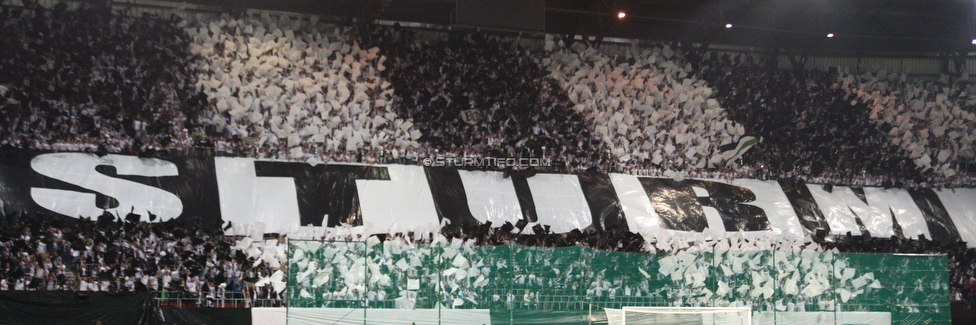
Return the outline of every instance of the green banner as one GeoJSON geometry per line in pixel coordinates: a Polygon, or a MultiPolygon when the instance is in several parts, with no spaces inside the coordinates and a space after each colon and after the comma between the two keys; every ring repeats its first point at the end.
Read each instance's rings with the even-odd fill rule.
{"type": "Polygon", "coordinates": [[[578,324],[607,321],[604,309],[632,306],[724,307],[731,306],[751,306],[754,314],[774,315],[780,313],[817,312],[829,316],[849,312],[890,312],[893,324],[913,323],[950,324],[947,258],[943,255],[913,255],[817,253],[710,251],[663,255],[612,252],[581,247],[549,248],[518,246],[413,245],[394,242],[325,242],[291,241],[289,247],[288,308],[474,309],[489,309],[493,324],[578,324]]]}

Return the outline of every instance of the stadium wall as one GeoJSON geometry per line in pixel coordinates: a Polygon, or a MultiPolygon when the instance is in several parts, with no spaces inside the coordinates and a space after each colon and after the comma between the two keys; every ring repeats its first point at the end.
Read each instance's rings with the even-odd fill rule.
{"type": "Polygon", "coordinates": [[[100,292],[80,294],[74,292],[12,291],[0,291],[0,323],[5,324],[95,324],[97,320],[104,324],[135,325],[150,324],[151,299],[149,293],[145,292],[141,293],[111,294],[106,292],[100,292]]]}

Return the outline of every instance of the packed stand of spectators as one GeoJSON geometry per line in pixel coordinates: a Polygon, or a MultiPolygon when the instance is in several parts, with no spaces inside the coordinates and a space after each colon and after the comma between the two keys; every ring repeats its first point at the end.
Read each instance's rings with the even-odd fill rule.
{"type": "Polygon", "coordinates": [[[179,14],[163,17],[80,7],[77,11],[59,7],[3,8],[4,59],[0,64],[0,106],[5,112],[0,144],[46,150],[137,153],[193,145],[187,127],[211,125],[208,140],[220,150],[236,151],[247,156],[322,162],[418,162],[426,157],[535,156],[567,163],[569,171],[598,167],[611,171],[680,178],[803,177],[814,183],[948,187],[976,182],[957,162],[973,155],[971,84],[949,79],[924,84],[888,73],[853,75],[775,70],[743,56],[707,59],[699,72],[691,69],[679,46],[628,50],[615,58],[579,44],[536,54],[510,41],[478,33],[452,33],[444,40],[416,40],[409,28],[378,28],[358,36],[356,30],[320,24],[314,16],[197,17],[189,24],[179,14]],[[733,144],[746,135],[762,139],[741,162],[724,163],[728,156],[719,146],[733,144]]]}
{"type": "MultiPolygon", "coordinates": [[[[841,75],[812,71],[801,73],[770,68],[744,57],[709,59],[698,73],[687,68],[680,52],[667,47],[632,53],[619,60],[586,48],[561,49],[551,53],[532,53],[511,43],[477,35],[454,35],[443,41],[418,41],[400,28],[378,30],[371,41],[378,47],[364,48],[351,40],[348,30],[282,17],[204,19],[187,27],[180,17],[132,16],[91,9],[69,11],[64,8],[3,9],[0,15],[0,110],[5,113],[0,135],[1,144],[47,150],[137,152],[189,145],[186,123],[208,123],[247,150],[248,156],[331,162],[377,162],[383,156],[415,158],[437,154],[464,156],[519,154],[554,157],[576,167],[620,165],[628,172],[660,175],[665,170],[681,170],[697,176],[754,170],[780,176],[801,176],[812,182],[871,185],[915,184],[925,186],[956,186],[973,179],[955,175],[954,160],[972,158],[973,90],[968,83],[942,80],[924,84],[885,74],[841,75]],[[717,146],[730,143],[747,134],[764,137],[736,171],[725,170],[717,146]]],[[[282,299],[284,239],[263,240],[263,233],[246,238],[224,237],[221,231],[167,224],[131,223],[109,217],[66,223],[57,219],[32,216],[3,216],[0,233],[0,290],[155,291],[179,292],[208,302],[232,292],[242,292],[250,301],[282,299]]],[[[512,235],[510,230],[499,229],[469,236],[479,245],[584,246],[616,251],[673,253],[706,249],[715,242],[657,238],[647,241],[635,234],[512,235]]],[[[976,250],[908,241],[877,241],[872,245],[826,245],[845,251],[904,252],[950,252],[951,284],[958,299],[976,300],[976,250]]],[[[781,249],[797,243],[752,242],[753,248],[781,249]]]]}
{"type": "MultiPolygon", "coordinates": [[[[949,291],[948,283],[936,281],[945,270],[941,265],[918,264],[913,268],[878,269],[868,266],[879,262],[872,257],[838,256],[838,247],[850,248],[855,242],[817,243],[810,237],[785,240],[769,237],[736,235],[718,240],[701,234],[678,234],[654,238],[649,242],[633,234],[587,233],[553,234],[516,234],[511,224],[496,228],[467,229],[464,233],[425,234],[401,233],[371,236],[361,234],[331,237],[324,241],[292,241],[291,274],[295,276],[289,301],[302,307],[357,308],[367,305],[372,308],[481,308],[519,310],[572,310],[586,307],[578,302],[613,308],[629,304],[687,306],[750,306],[756,311],[863,311],[866,305],[893,303],[892,297],[875,290],[898,290],[896,310],[909,313],[937,312],[949,291]],[[541,247],[586,247],[590,243],[599,243],[599,249],[537,249],[541,247]],[[623,254],[618,252],[664,253],[659,255],[623,254]]],[[[876,251],[920,252],[881,245],[876,251]]],[[[906,257],[894,257],[900,264],[906,257]]]]}
{"type": "Polygon", "coordinates": [[[722,106],[726,108],[730,118],[744,124],[751,134],[763,137],[763,141],[744,156],[744,164],[752,166],[760,172],[782,177],[801,177],[812,183],[829,183],[859,185],[892,186],[929,185],[914,163],[900,148],[890,143],[887,135],[890,126],[874,123],[869,117],[870,109],[866,104],[853,103],[847,91],[836,85],[836,74],[814,70],[800,72],[773,68],[744,55],[733,56],[723,55],[704,61],[701,75],[715,90],[715,94],[722,106]]]}
{"type": "Polygon", "coordinates": [[[712,89],[703,81],[696,78],[690,64],[684,62],[682,53],[666,46],[650,49],[628,49],[626,55],[612,57],[576,42],[572,48],[561,48],[551,53],[547,63],[551,74],[567,93],[575,111],[582,114],[611,153],[611,161],[604,162],[621,165],[623,171],[641,174],[658,174],[666,170],[691,171],[711,170],[716,171],[725,166],[724,158],[719,146],[736,142],[747,132],[742,126],[729,119],[717,101],[712,98],[712,89]]]}
{"type": "Polygon", "coordinates": [[[195,87],[206,94],[209,101],[204,117],[227,142],[237,143],[246,155],[255,157],[330,162],[374,162],[385,153],[420,147],[416,140],[423,134],[407,120],[400,118],[394,110],[394,87],[380,73],[386,69],[387,57],[379,52],[379,48],[362,48],[348,37],[351,33],[346,29],[319,24],[315,16],[308,20],[263,14],[259,17],[234,18],[224,14],[219,18],[199,20],[185,28],[191,39],[190,52],[201,57],[192,66],[197,74],[195,87]]]}
{"type": "Polygon", "coordinates": [[[396,89],[395,109],[415,123],[420,130],[429,130],[420,140],[426,146],[453,157],[515,156],[550,157],[577,167],[586,167],[604,161],[602,145],[591,137],[591,128],[580,113],[569,109],[572,105],[560,87],[542,67],[542,53],[533,53],[513,42],[479,33],[452,33],[444,40],[416,40],[411,31],[395,27],[391,29],[379,29],[369,36],[391,57],[391,67],[386,73],[396,89]]]}
{"type": "MultiPolygon", "coordinates": [[[[67,220],[57,217],[11,213],[0,217],[0,290],[100,292],[166,292],[169,298],[180,298],[195,302],[198,306],[213,306],[217,301],[237,297],[239,307],[255,305],[262,306],[282,305],[284,296],[270,280],[277,277],[280,283],[282,263],[266,263],[260,256],[249,256],[239,246],[241,238],[225,237],[221,229],[202,229],[197,226],[170,222],[163,223],[133,222],[139,218],[120,218],[107,214],[95,219],[67,220]]],[[[252,249],[276,251],[275,246],[284,246],[285,238],[273,238],[248,247],[252,249]]]]}
{"type": "MultiPolygon", "coordinates": [[[[541,230],[526,229],[522,232],[508,224],[494,228],[482,227],[431,234],[399,233],[371,236],[361,233],[323,236],[324,241],[295,243],[302,252],[297,254],[290,267],[297,267],[297,288],[289,299],[302,301],[308,307],[340,307],[361,306],[364,302],[375,308],[410,308],[419,302],[411,298],[405,284],[407,278],[420,278],[419,292],[426,297],[437,297],[416,308],[432,308],[439,302],[444,308],[573,309],[558,296],[586,297],[588,302],[614,303],[612,298],[665,299],[681,306],[712,303],[708,297],[701,299],[694,288],[676,283],[648,288],[640,280],[667,281],[671,269],[660,271],[649,265],[642,267],[651,274],[620,273],[621,264],[610,261],[598,262],[586,257],[565,259],[557,250],[533,250],[528,247],[590,247],[601,251],[659,254],[657,258],[688,262],[688,254],[697,256],[693,264],[677,268],[688,282],[686,270],[715,262],[707,253],[728,251],[749,257],[745,276],[762,277],[774,268],[778,274],[790,269],[791,261],[802,255],[805,264],[813,257],[820,263],[854,268],[858,271],[833,280],[841,290],[851,295],[842,299],[819,295],[811,288],[809,276],[775,277],[776,287],[790,293],[790,284],[802,283],[793,294],[776,293],[771,296],[747,298],[753,290],[765,290],[764,286],[722,287],[715,294],[727,305],[750,303],[758,311],[801,311],[834,310],[835,305],[851,303],[846,308],[860,308],[858,304],[887,299],[870,293],[872,289],[902,287],[910,291],[900,297],[898,308],[908,313],[918,313],[929,307],[921,302],[932,298],[930,293],[945,290],[952,293],[954,300],[976,301],[976,279],[971,275],[976,266],[976,249],[967,248],[965,244],[891,238],[867,238],[836,236],[820,242],[810,237],[789,239],[774,237],[733,235],[719,241],[706,234],[665,234],[652,238],[626,232],[548,234],[541,230]],[[938,277],[919,279],[915,282],[893,283],[868,269],[857,269],[860,262],[855,258],[832,261],[830,253],[948,254],[949,283],[940,282],[938,277]],[[505,260],[477,247],[512,245],[521,271],[510,274],[511,282],[485,286],[497,282],[497,272],[506,272],[505,260]],[[340,253],[367,257],[367,263],[347,257],[339,258],[340,253]],[[331,256],[315,268],[312,256],[331,256]],[[765,265],[771,257],[774,253],[777,266],[765,265]],[[370,276],[364,276],[357,268],[370,268],[370,276]],[[438,273],[446,284],[437,285],[438,273]],[[517,290],[504,293],[509,286],[517,290]],[[613,267],[603,270],[607,263],[613,267]]],[[[924,269],[884,270],[899,279],[911,278],[917,274],[930,274],[925,267],[938,271],[939,265],[915,265],[924,269]]],[[[740,279],[742,271],[723,270],[704,274],[729,283],[757,283],[740,279]]],[[[830,277],[813,270],[808,265],[801,270],[815,277],[830,277]]],[[[732,255],[727,259],[718,259],[722,265],[735,269],[732,255]]]]}
{"type": "Polygon", "coordinates": [[[64,3],[48,10],[35,3],[33,7],[21,8],[3,6],[0,19],[0,111],[4,112],[0,126],[0,145],[58,151],[104,151],[134,153],[189,145],[185,127],[198,111],[194,101],[201,99],[191,91],[192,72],[188,66],[187,37],[180,27],[182,19],[175,15],[166,17],[144,14],[138,16],[126,13],[113,14],[109,10],[86,7],[70,11],[64,3]]]}
{"type": "Polygon", "coordinates": [[[875,73],[867,72],[860,74],[842,73],[837,76],[837,84],[847,92],[853,103],[863,103],[870,108],[869,118],[877,123],[890,128],[888,135],[892,144],[904,150],[915,163],[917,168],[932,172],[929,177],[938,179],[938,183],[950,183],[950,179],[958,173],[959,161],[972,161],[976,154],[974,143],[976,139],[976,85],[968,79],[968,74],[954,79],[943,74],[938,80],[930,81],[908,79],[905,74],[889,73],[883,70],[875,73]]]}
{"type": "MultiPolygon", "coordinates": [[[[251,236],[224,236],[221,229],[202,229],[173,222],[159,223],[136,222],[131,216],[119,218],[106,214],[96,219],[66,220],[62,218],[14,213],[0,218],[0,290],[103,292],[129,292],[142,291],[167,292],[169,298],[175,297],[195,301],[197,306],[219,306],[223,298],[244,297],[244,306],[280,306],[286,304],[287,258],[285,235],[264,236],[258,228],[246,227],[251,236]]],[[[519,233],[510,224],[494,228],[483,227],[435,234],[398,233],[374,237],[343,227],[315,232],[289,231],[287,237],[322,240],[326,243],[342,241],[357,241],[369,244],[398,242],[404,248],[443,243],[483,246],[511,245],[542,247],[586,247],[619,252],[679,254],[710,251],[714,249],[738,251],[835,252],[898,253],[948,253],[951,291],[955,300],[976,301],[976,282],[971,275],[976,263],[976,251],[961,243],[943,244],[937,242],[890,239],[872,239],[866,243],[842,238],[825,242],[815,242],[810,238],[783,241],[772,238],[742,238],[735,236],[725,240],[711,240],[699,234],[678,235],[644,239],[641,235],[623,232],[548,234],[528,234],[537,231],[528,229],[519,233]]],[[[361,300],[381,287],[372,287],[367,290],[346,290],[341,296],[331,293],[333,299],[361,300]]],[[[397,298],[395,288],[389,288],[389,302],[397,298]]],[[[392,304],[376,307],[393,308],[392,304]]]]}

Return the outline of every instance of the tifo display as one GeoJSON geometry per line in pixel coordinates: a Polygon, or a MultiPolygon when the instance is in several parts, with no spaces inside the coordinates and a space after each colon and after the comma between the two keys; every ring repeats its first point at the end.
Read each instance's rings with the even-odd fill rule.
{"type": "Polygon", "coordinates": [[[887,254],[793,253],[778,251],[738,251],[722,249],[661,255],[610,252],[579,247],[541,248],[513,245],[484,247],[458,241],[436,240],[430,245],[411,244],[398,239],[387,241],[371,238],[367,242],[290,241],[287,288],[291,309],[318,308],[351,308],[368,320],[372,309],[443,310],[468,309],[489,310],[494,324],[522,324],[539,312],[550,314],[552,323],[574,323],[591,318],[638,324],[654,321],[658,324],[681,323],[689,318],[714,320],[702,324],[734,324],[750,317],[762,324],[788,324],[785,319],[816,318],[819,324],[841,324],[847,319],[873,319],[871,324],[913,321],[948,322],[948,276],[941,270],[946,260],[944,256],[927,255],[912,256],[887,254]],[[636,307],[675,307],[671,313],[655,309],[642,310],[636,307]],[[712,309],[682,309],[677,307],[716,307],[712,309]]]}
{"type": "Polygon", "coordinates": [[[726,1],[577,1],[511,0],[520,10],[479,3],[484,16],[464,18],[478,1],[329,1],[301,7],[275,1],[0,1],[0,324],[281,324],[505,324],[886,325],[976,323],[976,152],[976,57],[969,56],[973,9],[962,1],[940,1],[924,11],[914,3],[829,0],[830,6],[763,8],[763,20],[748,19],[753,3],[726,1]],[[884,20],[894,16],[949,30],[943,40],[908,36],[916,31],[884,20]],[[532,30],[495,30],[463,23],[496,21],[500,18],[531,20],[532,30]],[[883,52],[889,45],[928,44],[915,51],[883,52]],[[765,28],[765,21],[791,21],[790,29],[765,28]],[[816,30],[802,23],[810,11],[816,30]]]}

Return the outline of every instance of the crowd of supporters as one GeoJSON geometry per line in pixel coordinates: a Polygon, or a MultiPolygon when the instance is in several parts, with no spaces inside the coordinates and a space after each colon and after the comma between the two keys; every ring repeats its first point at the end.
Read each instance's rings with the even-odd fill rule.
{"type": "MultiPolygon", "coordinates": [[[[901,238],[868,238],[864,239],[856,238],[841,238],[841,240],[826,243],[825,247],[829,249],[835,248],[843,252],[860,253],[885,253],[908,254],[948,254],[949,288],[953,301],[961,301],[976,302],[976,262],[976,249],[968,248],[965,243],[947,243],[930,240],[908,240],[901,238]]],[[[932,283],[925,283],[926,286],[932,283]]]]}
{"type": "MultiPolygon", "coordinates": [[[[170,222],[162,223],[143,222],[130,218],[126,221],[109,213],[94,219],[68,220],[56,217],[18,213],[0,214],[0,290],[100,292],[131,292],[142,291],[167,292],[170,297],[192,298],[202,305],[208,305],[233,293],[244,300],[240,305],[249,304],[280,305],[281,295],[268,285],[259,286],[260,279],[269,277],[282,268],[280,264],[256,263],[235,246],[237,238],[225,237],[221,229],[203,229],[189,222],[183,223],[170,222]]],[[[285,243],[284,238],[272,242],[285,243]]]]}
{"type": "Polygon", "coordinates": [[[420,140],[427,146],[441,151],[446,155],[461,157],[504,156],[518,155],[536,157],[550,157],[571,163],[571,167],[586,168],[603,160],[602,146],[591,137],[591,132],[581,113],[571,110],[569,98],[543,68],[540,56],[512,42],[480,34],[453,34],[446,40],[415,40],[410,30],[384,29],[374,35],[376,41],[392,58],[391,67],[387,72],[399,97],[395,104],[396,109],[412,120],[420,130],[430,130],[420,140]]]}
{"type": "Polygon", "coordinates": [[[70,10],[64,5],[49,9],[38,6],[31,8],[14,8],[3,6],[0,17],[0,108],[4,111],[0,137],[2,144],[18,147],[65,151],[97,151],[100,146],[110,152],[136,152],[188,145],[185,127],[200,105],[190,88],[192,73],[186,63],[191,60],[187,50],[186,35],[178,24],[183,20],[177,16],[161,17],[146,14],[140,15],[113,14],[92,8],[70,10]]]}
{"type": "Polygon", "coordinates": [[[667,46],[644,49],[628,49],[623,56],[613,57],[577,42],[572,49],[560,49],[552,52],[547,60],[551,75],[567,93],[574,110],[584,115],[608,153],[610,159],[602,164],[614,164],[618,171],[641,174],[661,175],[666,171],[701,172],[732,172],[737,168],[725,168],[724,156],[718,147],[739,141],[745,134],[743,126],[729,120],[724,111],[712,96],[713,90],[695,75],[689,64],[685,63],[682,53],[667,46]]]}
{"type": "Polygon", "coordinates": [[[972,160],[976,152],[973,142],[976,138],[972,125],[976,118],[973,108],[976,104],[976,98],[973,94],[976,89],[976,84],[971,81],[966,73],[953,77],[942,75],[937,79],[921,80],[885,70],[849,72],[839,72],[837,85],[847,92],[853,103],[864,103],[871,108],[869,119],[888,128],[890,143],[903,149],[920,170],[933,172],[947,178],[955,177],[960,167],[959,161],[972,160]]]}
{"type": "Polygon", "coordinates": [[[719,60],[708,61],[703,74],[716,88],[719,97],[735,120],[744,121],[748,128],[765,138],[763,144],[755,148],[756,153],[747,157],[751,164],[764,163],[764,167],[776,173],[794,174],[801,177],[850,179],[865,176],[883,175],[899,179],[912,179],[917,175],[910,160],[902,157],[896,148],[888,148],[885,132],[861,116],[867,114],[865,105],[850,107],[842,89],[831,89],[832,77],[827,73],[813,71],[800,75],[792,71],[764,67],[759,63],[733,62],[726,56],[719,60]],[[878,148],[870,151],[861,150],[865,147],[878,148]]]}
{"type": "MultiPolygon", "coordinates": [[[[0,218],[0,291],[20,291],[129,292],[146,291],[164,293],[161,299],[177,299],[200,306],[216,307],[229,306],[224,300],[237,299],[232,306],[283,306],[289,299],[298,299],[299,292],[288,292],[284,285],[294,273],[287,270],[287,237],[269,234],[260,240],[239,236],[224,236],[222,229],[202,229],[190,222],[153,223],[106,214],[95,219],[70,220],[58,217],[12,213],[0,218]]],[[[972,276],[976,261],[976,251],[963,244],[923,240],[836,237],[821,241],[808,238],[797,241],[779,241],[773,238],[713,240],[699,236],[666,238],[656,238],[651,243],[639,235],[625,232],[573,232],[565,234],[550,234],[541,229],[518,229],[507,223],[501,227],[446,230],[441,234],[396,233],[366,239],[367,235],[344,232],[340,229],[316,234],[309,238],[326,246],[351,242],[392,244],[394,254],[405,254],[441,242],[445,245],[482,246],[585,247],[618,252],[675,254],[683,252],[708,252],[714,249],[743,251],[824,252],[830,250],[858,253],[948,254],[949,289],[955,300],[976,301],[976,280],[972,276]]],[[[380,308],[403,308],[408,301],[403,284],[392,286],[381,281],[364,290],[339,290],[343,285],[328,293],[327,301],[370,301],[380,308]]],[[[500,308],[505,299],[512,303],[512,297],[494,297],[500,308]]],[[[618,295],[624,295],[623,285],[599,290],[619,290],[618,295]]],[[[305,283],[309,293],[311,279],[303,280],[300,273],[298,283],[305,283]]],[[[644,290],[635,297],[651,295],[656,290],[644,290]]],[[[627,282],[631,289],[640,291],[640,284],[627,282]]],[[[310,244],[305,242],[299,246],[310,251],[310,244]]],[[[335,280],[341,284],[342,278],[337,274],[335,280]]],[[[480,302],[490,297],[476,297],[480,302]]],[[[515,297],[516,304],[524,301],[515,297]]],[[[596,297],[604,296],[586,291],[596,297]]],[[[340,267],[328,271],[344,270],[340,267]]],[[[533,281],[531,277],[520,281],[533,281]]],[[[465,285],[477,285],[477,281],[465,285]]]]}
{"type": "Polygon", "coordinates": [[[514,41],[479,33],[451,32],[444,39],[417,38],[410,29],[379,26],[367,32],[284,16],[222,16],[184,20],[182,13],[164,17],[83,7],[72,11],[63,6],[47,9],[36,5],[30,8],[3,7],[3,74],[0,78],[0,104],[5,112],[1,144],[46,150],[136,153],[206,144],[247,156],[320,162],[418,162],[427,157],[547,157],[566,165],[565,172],[598,167],[613,171],[660,176],[724,178],[765,176],[798,177],[821,183],[944,187],[973,184],[966,165],[955,161],[972,155],[970,83],[955,81],[929,84],[870,74],[857,75],[776,69],[749,56],[712,55],[693,70],[680,46],[636,47],[614,57],[580,44],[533,52],[514,41]],[[719,147],[733,145],[747,135],[762,140],[739,161],[726,162],[727,154],[719,147]]]}
{"type": "MultiPolygon", "coordinates": [[[[289,21],[268,17],[185,23],[182,17],[112,13],[103,9],[17,8],[3,6],[0,19],[0,144],[44,150],[136,153],[192,146],[190,124],[213,127],[205,139],[255,157],[331,162],[377,162],[384,158],[415,160],[433,155],[462,156],[511,155],[548,156],[567,162],[571,169],[622,166],[624,171],[657,175],[676,170],[697,177],[765,175],[807,178],[812,183],[940,187],[972,185],[974,180],[948,159],[972,157],[972,107],[966,83],[943,83],[951,91],[937,101],[961,103],[940,116],[955,116],[970,122],[927,131],[925,124],[941,121],[926,104],[901,120],[869,92],[875,89],[832,72],[780,70],[744,56],[717,56],[704,62],[700,71],[691,70],[680,51],[665,46],[615,59],[584,47],[535,53],[510,42],[478,34],[453,34],[445,40],[419,40],[402,28],[379,29],[369,36],[370,49],[351,40],[342,27],[325,29],[314,21],[289,21]],[[746,134],[764,139],[732,170],[716,157],[719,145],[733,143],[746,134]],[[931,132],[917,158],[912,147],[891,139],[917,140],[905,132],[931,132]],[[892,125],[895,121],[911,121],[911,126],[892,125]],[[920,168],[927,155],[930,167],[920,168]]],[[[59,218],[4,214],[0,228],[0,290],[171,291],[212,299],[230,292],[242,292],[252,300],[280,298],[271,278],[284,267],[239,245],[241,238],[224,237],[219,229],[201,229],[173,223],[135,223],[109,217],[67,223],[59,218]]],[[[972,249],[911,241],[877,241],[871,245],[838,245],[843,251],[912,252],[950,252],[951,284],[959,299],[976,300],[975,253],[972,249]]],[[[483,245],[510,243],[543,246],[579,245],[621,251],[650,251],[642,238],[633,234],[511,235],[509,231],[491,231],[476,239],[483,245]]],[[[878,92],[896,103],[916,104],[901,97],[912,83],[899,81],[878,92]]],[[[939,88],[938,83],[917,88],[939,88]]]]}
{"type": "Polygon", "coordinates": [[[868,105],[857,101],[850,88],[842,86],[834,72],[788,70],[769,67],[768,63],[753,61],[752,57],[723,55],[704,61],[701,74],[715,88],[717,97],[732,119],[743,123],[749,131],[764,138],[763,142],[755,147],[754,152],[744,157],[744,164],[760,167],[764,172],[773,175],[804,178],[811,182],[881,186],[914,185],[933,187],[959,186],[971,181],[971,177],[945,177],[941,171],[921,170],[906,152],[891,142],[892,124],[878,123],[869,118],[872,108],[868,105]]]}
{"type": "Polygon", "coordinates": [[[193,64],[197,79],[194,85],[210,99],[211,104],[202,108],[208,124],[214,127],[213,133],[236,142],[235,146],[248,156],[309,161],[376,163],[380,153],[420,148],[415,140],[423,134],[407,120],[399,117],[393,108],[394,87],[380,74],[388,58],[377,48],[362,48],[338,27],[324,26],[314,21],[292,20],[286,17],[264,15],[251,18],[234,18],[225,16],[209,21],[196,21],[187,28],[191,42],[190,51],[202,57],[193,64]]]}

